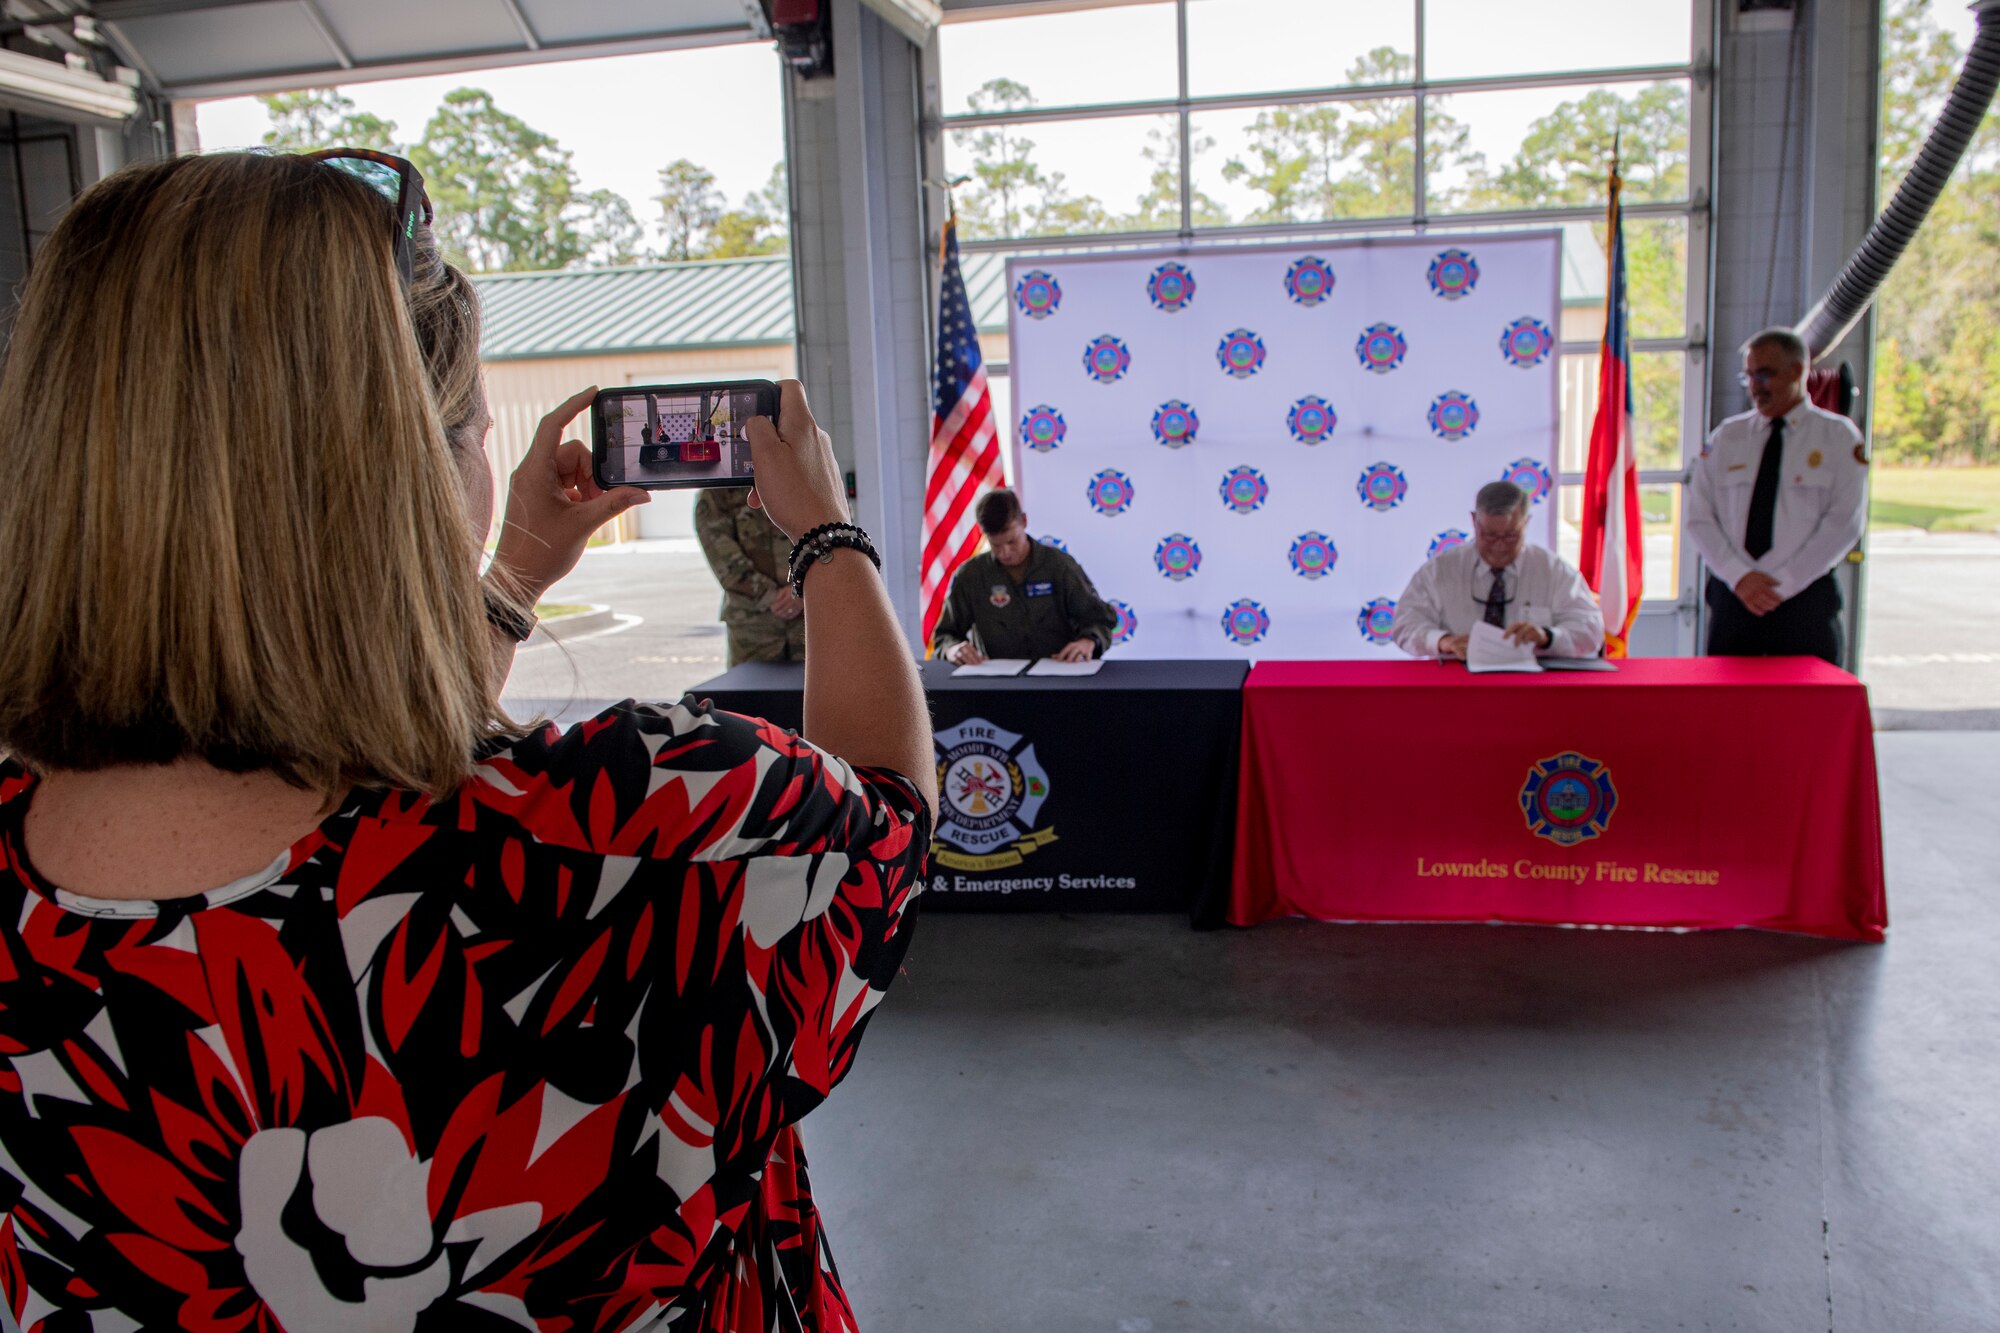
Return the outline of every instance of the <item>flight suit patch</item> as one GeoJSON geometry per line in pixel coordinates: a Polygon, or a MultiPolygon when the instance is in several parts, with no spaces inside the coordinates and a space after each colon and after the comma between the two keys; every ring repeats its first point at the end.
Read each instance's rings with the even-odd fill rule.
{"type": "Polygon", "coordinates": [[[992,585],[989,597],[990,604],[996,608],[1004,608],[1012,603],[1012,591],[1004,584],[992,585]]]}
{"type": "Polygon", "coordinates": [[[1047,581],[1025,583],[1024,589],[1025,595],[1032,598],[1052,596],[1054,592],[1054,583],[1047,581]]]}

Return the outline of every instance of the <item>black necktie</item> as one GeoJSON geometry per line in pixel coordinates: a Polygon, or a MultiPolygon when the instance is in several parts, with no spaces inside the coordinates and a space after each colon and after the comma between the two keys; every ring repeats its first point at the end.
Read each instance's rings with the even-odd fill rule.
{"type": "Polygon", "coordinates": [[[1753,488],[1744,541],[1745,552],[1754,559],[1760,558],[1772,548],[1775,508],[1782,465],[1784,418],[1773,418],[1753,488]]]}
{"type": "Polygon", "coordinates": [[[1483,616],[1485,623],[1502,628],[1506,628],[1505,609],[1508,600],[1505,594],[1504,570],[1496,569],[1492,571],[1492,584],[1487,598],[1484,603],[1485,610],[1483,616]]]}

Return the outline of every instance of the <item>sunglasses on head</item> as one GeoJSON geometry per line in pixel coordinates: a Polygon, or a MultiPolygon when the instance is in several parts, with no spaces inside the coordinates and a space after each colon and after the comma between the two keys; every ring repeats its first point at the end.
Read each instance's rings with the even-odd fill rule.
{"type": "Polygon", "coordinates": [[[413,278],[413,237],[419,214],[425,226],[431,224],[433,213],[420,172],[406,159],[376,150],[342,147],[309,152],[303,155],[362,181],[389,201],[393,207],[392,228],[395,264],[406,288],[413,278]]]}

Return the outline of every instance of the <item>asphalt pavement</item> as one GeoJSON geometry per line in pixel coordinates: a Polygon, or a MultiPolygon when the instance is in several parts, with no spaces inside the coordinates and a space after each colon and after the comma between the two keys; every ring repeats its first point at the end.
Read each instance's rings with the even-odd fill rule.
{"type": "Polygon", "coordinates": [[[1879,532],[1870,537],[1862,644],[1862,672],[1879,718],[1910,725],[1958,723],[2000,728],[2000,582],[2000,533],[1928,533],[1913,528],[1879,532]]]}
{"type": "MultiPolygon", "coordinates": [[[[1880,725],[1887,727],[2000,728],[2000,533],[1929,534],[1916,530],[1892,530],[1871,536],[1862,665],[1880,725]]],[[[671,699],[724,670],[724,635],[717,619],[721,595],[693,538],[674,538],[591,549],[571,576],[546,595],[549,602],[608,604],[617,615],[612,625],[564,642],[526,647],[518,655],[505,699],[518,715],[540,713],[567,722],[622,698],[671,699]]]]}
{"type": "Polygon", "coordinates": [[[567,640],[534,643],[519,649],[503,700],[518,718],[541,713],[562,722],[589,716],[620,699],[671,700],[724,670],[725,635],[718,619],[722,595],[693,538],[643,541],[588,550],[575,571],[544,596],[548,603],[608,605],[616,615],[613,625],[567,640]]]}

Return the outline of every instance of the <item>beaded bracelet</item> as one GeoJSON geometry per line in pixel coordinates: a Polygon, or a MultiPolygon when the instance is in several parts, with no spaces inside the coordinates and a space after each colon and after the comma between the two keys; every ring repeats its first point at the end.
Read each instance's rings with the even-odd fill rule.
{"type": "Polygon", "coordinates": [[[867,538],[866,531],[851,522],[834,522],[817,526],[808,530],[794,543],[788,556],[788,566],[796,564],[801,551],[824,535],[836,532],[849,532],[867,538]]]}
{"type": "Polygon", "coordinates": [[[865,531],[852,524],[842,524],[814,530],[795,545],[790,557],[789,583],[795,596],[802,598],[806,573],[813,564],[829,560],[834,550],[841,548],[857,550],[866,556],[879,571],[882,564],[880,556],[865,531]]]}

